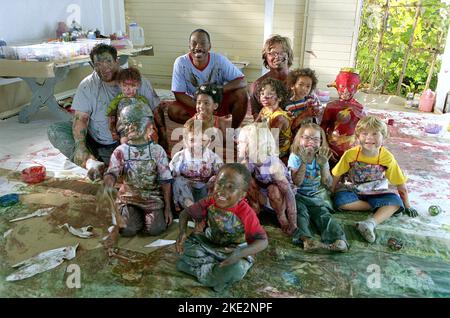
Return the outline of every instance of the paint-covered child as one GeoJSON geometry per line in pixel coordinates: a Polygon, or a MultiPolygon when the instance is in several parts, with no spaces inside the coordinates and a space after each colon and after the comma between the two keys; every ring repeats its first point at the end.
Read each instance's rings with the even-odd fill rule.
{"type": "Polygon", "coordinates": [[[208,195],[209,184],[212,177],[216,175],[223,164],[223,160],[214,152],[208,147],[211,142],[211,138],[207,133],[209,128],[209,123],[205,120],[195,120],[192,118],[184,124],[183,149],[174,154],[169,166],[174,177],[173,190],[175,204],[183,209],[188,207],[208,195]]]}
{"type": "Polygon", "coordinates": [[[326,143],[326,138],[322,129],[316,123],[304,123],[299,129],[292,146],[292,151],[289,158],[288,167],[292,175],[293,182],[297,187],[296,195],[297,215],[297,223],[298,227],[293,236],[293,242],[302,246],[305,251],[326,250],[341,252],[347,252],[348,246],[345,234],[339,223],[332,217],[333,205],[328,189],[331,185],[332,180],[328,161],[331,156],[331,151],[326,143]],[[321,242],[314,239],[314,233],[312,229],[312,225],[317,229],[321,237],[321,242]]]}
{"type": "Polygon", "coordinates": [[[309,123],[313,122],[319,124],[320,102],[314,91],[318,82],[318,80],[314,70],[307,68],[303,68],[301,69],[295,69],[289,72],[287,80],[289,89],[291,90],[291,96],[285,108],[286,111],[291,115],[292,119],[291,129],[294,136],[295,136],[300,126],[304,123],[309,123]]]}
{"type": "Polygon", "coordinates": [[[176,245],[177,251],[182,254],[176,265],[178,270],[196,277],[201,284],[211,287],[216,291],[220,291],[239,281],[243,278],[254,263],[253,255],[265,249],[268,245],[267,234],[260,224],[256,213],[248,204],[245,199],[251,176],[245,165],[237,163],[223,165],[217,176],[212,196],[199,201],[181,212],[179,225],[180,231],[176,245]],[[207,227],[204,233],[187,235],[186,230],[189,216],[197,221],[206,220],[207,227]]]}
{"type": "Polygon", "coordinates": [[[123,180],[118,193],[117,202],[119,211],[125,222],[125,227],[120,229],[120,235],[125,236],[133,236],[141,231],[149,235],[158,235],[165,231],[168,225],[172,224],[171,197],[171,187],[172,177],[169,167],[167,155],[162,147],[151,140],[150,136],[154,127],[153,116],[150,108],[140,103],[126,106],[120,111],[118,124],[118,132],[122,134],[127,138],[127,142],[117,147],[112,154],[109,166],[103,179],[106,192],[111,191],[120,176],[123,180]]]}
{"type": "Polygon", "coordinates": [[[273,137],[278,138],[279,144],[279,157],[285,162],[287,162],[290,147],[292,139],[291,124],[291,119],[287,112],[282,109],[282,107],[286,101],[288,93],[283,83],[277,79],[267,78],[262,81],[259,90],[260,101],[263,107],[260,112],[255,122],[266,122],[271,130],[278,129],[278,134],[273,137]]]}
{"type": "Polygon", "coordinates": [[[238,135],[238,142],[237,146],[238,154],[238,159],[241,163],[246,164],[252,176],[252,179],[248,193],[248,197],[249,203],[255,211],[259,214],[262,209],[268,208],[266,210],[275,212],[279,224],[283,232],[287,234],[291,234],[297,229],[297,214],[292,182],[289,171],[285,165],[277,155],[277,146],[274,138],[265,121],[262,123],[252,123],[241,128],[238,135]]]}
{"type": "Polygon", "coordinates": [[[365,221],[355,223],[356,227],[366,241],[373,243],[376,239],[375,229],[377,225],[383,222],[395,214],[404,212],[411,217],[416,217],[419,213],[410,205],[406,183],[407,179],[397,162],[393,154],[383,146],[384,141],[388,136],[387,124],[375,116],[367,116],[360,120],[356,126],[355,133],[359,145],[347,150],[337,164],[332,170],[333,180],[331,191],[335,193],[334,201],[335,206],[342,210],[357,211],[371,211],[375,213],[365,221]],[[350,183],[338,184],[341,178],[346,172],[350,183]],[[390,183],[397,188],[397,192],[388,188],[390,183]]]}
{"type": "MultiPolygon", "coordinates": [[[[141,103],[148,105],[149,103],[146,97],[137,94],[142,82],[141,75],[138,69],[133,67],[130,67],[126,69],[121,69],[118,73],[116,80],[122,90],[111,102],[108,107],[106,112],[109,122],[109,127],[113,139],[125,144],[126,140],[126,136],[120,136],[117,131],[117,123],[120,112],[125,106],[135,104],[137,99],[141,103]]],[[[155,132],[152,137],[153,141],[158,143],[158,136],[155,129],[155,132]]]]}

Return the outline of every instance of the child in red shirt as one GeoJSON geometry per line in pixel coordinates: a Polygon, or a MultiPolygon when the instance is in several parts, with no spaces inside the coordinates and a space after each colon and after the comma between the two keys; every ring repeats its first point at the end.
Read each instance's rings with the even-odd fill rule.
{"type": "Polygon", "coordinates": [[[244,199],[251,179],[250,173],[244,165],[236,163],[224,165],[219,171],[212,196],[198,202],[181,212],[180,217],[180,232],[177,240],[176,247],[181,256],[177,263],[178,270],[197,277],[200,283],[213,288],[217,291],[221,291],[229,285],[242,279],[253,264],[254,260],[251,256],[265,249],[268,245],[267,234],[260,224],[257,215],[244,199]],[[196,221],[207,220],[207,227],[204,233],[196,233],[187,237],[186,230],[189,216],[196,221]]]}

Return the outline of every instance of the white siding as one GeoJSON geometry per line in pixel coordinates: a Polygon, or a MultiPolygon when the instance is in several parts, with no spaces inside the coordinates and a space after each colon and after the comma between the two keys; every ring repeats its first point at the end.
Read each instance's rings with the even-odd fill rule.
{"type": "MultiPolygon", "coordinates": [[[[250,66],[243,71],[249,82],[254,81],[260,74],[262,64],[261,53],[263,42],[265,0],[219,0],[215,1],[203,0],[125,0],[126,25],[135,21],[144,28],[147,43],[154,45],[155,57],[139,57],[134,60],[142,67],[142,71],[157,87],[170,88],[172,69],[175,58],[187,52],[189,35],[195,28],[204,28],[211,34],[212,50],[227,55],[230,59],[250,61],[250,66]]],[[[340,68],[353,65],[351,58],[352,43],[355,31],[355,25],[358,0],[315,0],[309,2],[309,12],[305,50],[313,51],[317,58],[305,52],[304,61],[300,61],[304,20],[305,0],[275,0],[273,27],[273,33],[289,37],[292,41],[294,53],[294,67],[305,66],[315,69],[319,78],[319,88],[323,88],[334,79],[340,68]]]]}
{"type": "Polygon", "coordinates": [[[310,2],[305,51],[313,51],[317,58],[311,54],[305,53],[304,65],[315,70],[319,78],[319,88],[325,88],[327,84],[333,81],[341,68],[355,65],[352,59],[352,45],[354,37],[357,37],[355,26],[357,22],[356,15],[358,4],[358,0],[316,0],[310,2]]]}

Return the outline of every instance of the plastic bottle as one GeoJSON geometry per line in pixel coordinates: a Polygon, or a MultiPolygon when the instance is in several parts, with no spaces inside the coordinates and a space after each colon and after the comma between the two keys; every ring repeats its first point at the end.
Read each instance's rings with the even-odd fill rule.
{"type": "Polygon", "coordinates": [[[435,99],[435,94],[431,89],[427,89],[427,90],[423,92],[420,98],[419,109],[421,111],[426,112],[430,112],[432,111],[435,99]]]}
{"type": "Polygon", "coordinates": [[[414,95],[415,94],[411,92],[407,94],[406,99],[406,103],[405,107],[407,108],[411,108],[413,105],[414,95]]]}
{"type": "Polygon", "coordinates": [[[142,47],[145,45],[145,41],[144,32],[143,28],[138,26],[137,23],[131,23],[129,26],[129,31],[130,39],[134,47],[142,47]]]}

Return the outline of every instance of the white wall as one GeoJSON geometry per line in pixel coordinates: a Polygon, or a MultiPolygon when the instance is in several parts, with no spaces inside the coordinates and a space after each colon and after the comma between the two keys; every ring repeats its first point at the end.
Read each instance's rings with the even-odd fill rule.
{"type": "Polygon", "coordinates": [[[7,43],[38,43],[49,38],[55,38],[55,33],[57,26],[57,22],[64,21],[70,28],[70,23],[75,19],[82,25],[83,29],[94,29],[98,28],[102,33],[109,33],[118,31],[122,27],[124,27],[124,8],[123,0],[17,0],[13,1],[9,0],[0,0],[0,37],[7,41],[7,43]]]}
{"type": "Polygon", "coordinates": [[[438,81],[436,91],[437,95],[436,96],[436,101],[435,108],[436,108],[442,111],[444,106],[446,95],[450,90],[450,27],[449,29],[446,41],[446,45],[444,53],[441,57],[442,60],[441,67],[438,77],[438,81]]]}
{"type": "MultiPolygon", "coordinates": [[[[326,84],[333,82],[336,76],[339,72],[340,68],[354,65],[355,50],[359,27],[359,15],[361,4],[361,0],[310,0],[307,28],[305,51],[312,51],[316,56],[311,54],[305,53],[304,66],[314,69],[319,78],[318,88],[326,87],[326,84]]],[[[331,89],[331,93],[335,95],[335,90],[331,89]]]]}

